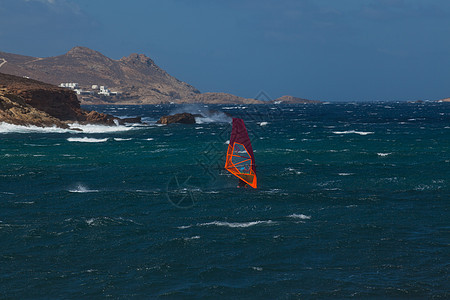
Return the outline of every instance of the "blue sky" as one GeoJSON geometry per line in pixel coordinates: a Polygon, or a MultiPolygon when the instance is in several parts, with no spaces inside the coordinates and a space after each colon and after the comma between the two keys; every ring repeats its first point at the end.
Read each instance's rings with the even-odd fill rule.
{"type": "Polygon", "coordinates": [[[263,90],[273,99],[287,94],[308,99],[351,101],[437,99],[450,97],[450,1],[444,0],[192,0],[0,0],[0,51],[43,57],[63,54],[75,46],[86,46],[115,59],[134,53],[144,53],[172,75],[193,85],[203,92],[226,92],[245,97],[254,97],[263,90]]]}

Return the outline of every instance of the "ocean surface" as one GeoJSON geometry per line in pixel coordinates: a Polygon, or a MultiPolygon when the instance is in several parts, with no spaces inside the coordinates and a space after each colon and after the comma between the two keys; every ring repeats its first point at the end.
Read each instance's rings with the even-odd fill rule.
{"type": "Polygon", "coordinates": [[[172,105],[140,106],[100,106],[87,108],[124,117],[142,116],[147,125],[129,124],[125,126],[79,126],[84,132],[47,128],[27,128],[0,123],[0,299],[118,298],[207,299],[431,299],[450,299],[450,103],[378,103],[341,103],[283,106],[178,106],[172,105]],[[237,189],[238,180],[223,169],[231,125],[230,115],[243,118],[251,138],[257,165],[258,189],[237,189]],[[168,113],[200,110],[208,113],[194,125],[159,126],[154,123],[160,116],[168,113]]]}

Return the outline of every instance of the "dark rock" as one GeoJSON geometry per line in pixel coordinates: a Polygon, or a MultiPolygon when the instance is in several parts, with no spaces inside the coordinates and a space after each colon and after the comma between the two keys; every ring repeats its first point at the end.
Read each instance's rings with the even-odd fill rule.
{"type": "Polygon", "coordinates": [[[157,124],[170,124],[175,123],[190,124],[194,124],[196,123],[194,115],[193,115],[189,113],[181,113],[173,115],[163,116],[157,122],[157,124]]]}
{"type": "MultiPolygon", "coordinates": [[[[52,85],[37,81],[20,77],[0,73],[0,95],[1,99],[0,108],[0,121],[19,125],[54,126],[68,128],[67,123],[74,122],[78,122],[84,124],[116,125],[116,122],[123,123],[128,122],[107,114],[100,113],[95,111],[87,111],[81,108],[80,103],[76,95],[73,91],[57,87],[52,85]]],[[[132,118],[133,122],[139,122],[141,118],[132,118]]]]}
{"type": "Polygon", "coordinates": [[[58,119],[53,117],[46,113],[35,108],[30,105],[26,104],[23,99],[16,95],[5,93],[3,89],[0,89],[0,122],[5,122],[11,124],[26,126],[30,125],[42,127],[47,127],[56,126],[62,128],[68,128],[69,126],[65,123],[58,119]]]}
{"type": "Polygon", "coordinates": [[[140,123],[138,124],[142,123],[141,117],[136,117],[132,118],[125,118],[119,119],[119,123],[122,124],[129,123],[134,123],[132,124],[140,123]]]}

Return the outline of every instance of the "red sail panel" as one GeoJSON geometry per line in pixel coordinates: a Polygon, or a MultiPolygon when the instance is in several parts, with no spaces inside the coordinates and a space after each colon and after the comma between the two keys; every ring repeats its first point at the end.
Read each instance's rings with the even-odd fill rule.
{"type": "Polygon", "coordinates": [[[253,188],[257,188],[257,181],[254,155],[250,140],[243,120],[238,118],[233,118],[233,123],[229,146],[228,147],[225,168],[231,173],[245,182],[253,188]]]}

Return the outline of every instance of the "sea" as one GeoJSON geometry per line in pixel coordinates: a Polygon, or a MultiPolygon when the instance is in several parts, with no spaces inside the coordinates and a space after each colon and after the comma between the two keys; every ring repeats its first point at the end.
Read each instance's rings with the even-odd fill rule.
{"type": "Polygon", "coordinates": [[[26,127],[0,124],[0,299],[92,299],[101,298],[124,299],[370,299],[450,299],[450,103],[356,102],[288,105],[209,105],[95,106],[84,107],[120,117],[141,116],[145,124],[128,124],[119,126],[71,125],[84,131],[53,128],[26,127]],[[231,131],[231,117],[243,118],[254,149],[258,188],[237,188],[238,179],[223,168],[231,131]],[[160,116],[185,111],[199,114],[196,124],[156,125],[160,116]]]}

